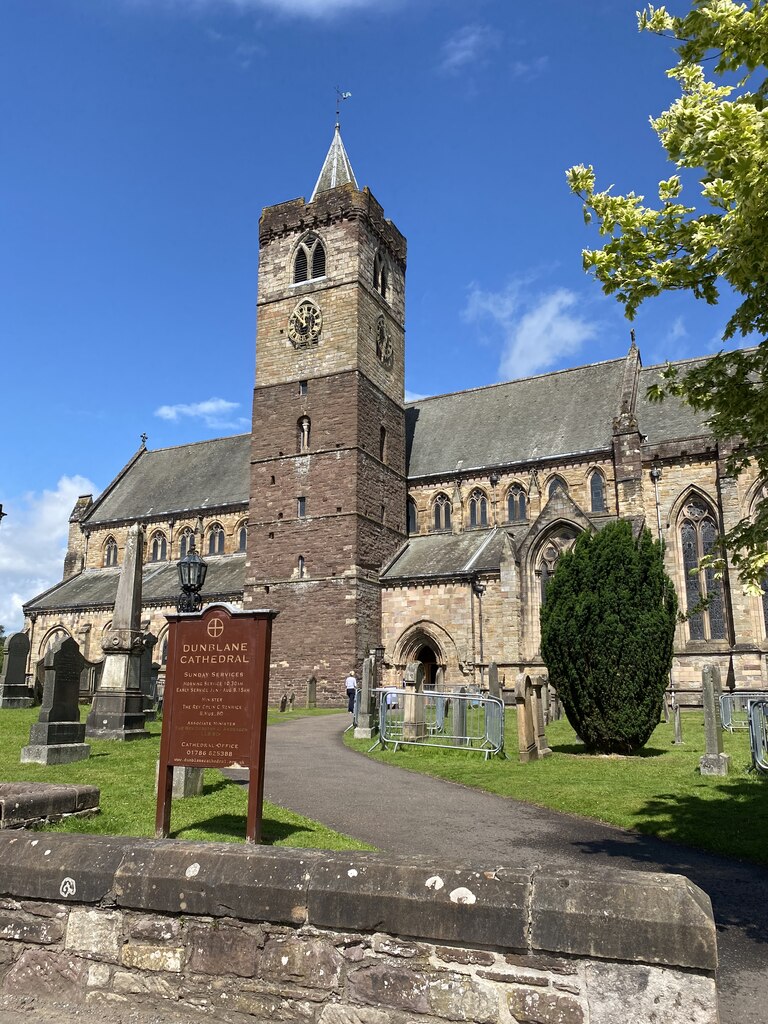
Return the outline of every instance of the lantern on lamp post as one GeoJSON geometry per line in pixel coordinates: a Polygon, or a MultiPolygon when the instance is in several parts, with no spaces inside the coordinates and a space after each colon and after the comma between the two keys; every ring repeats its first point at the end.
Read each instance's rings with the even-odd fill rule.
{"type": "Polygon", "coordinates": [[[202,608],[202,600],[200,593],[205,581],[208,565],[197,552],[195,548],[194,536],[192,536],[188,552],[177,564],[180,583],[182,591],[177,600],[177,612],[199,612],[202,608]]]}

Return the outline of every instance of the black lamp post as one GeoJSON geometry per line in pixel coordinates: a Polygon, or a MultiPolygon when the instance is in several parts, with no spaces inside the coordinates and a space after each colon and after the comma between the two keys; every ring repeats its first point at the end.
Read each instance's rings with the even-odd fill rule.
{"type": "Polygon", "coordinates": [[[202,609],[202,599],[199,593],[204,584],[208,566],[195,549],[194,536],[191,537],[189,551],[177,564],[182,592],[177,599],[177,612],[196,612],[202,609]]]}

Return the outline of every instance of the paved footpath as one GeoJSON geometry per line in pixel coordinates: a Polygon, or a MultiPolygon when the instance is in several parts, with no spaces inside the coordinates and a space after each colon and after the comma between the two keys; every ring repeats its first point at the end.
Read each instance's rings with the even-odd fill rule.
{"type": "Polygon", "coordinates": [[[524,867],[539,864],[598,871],[605,865],[631,870],[683,873],[710,895],[717,923],[720,960],[718,983],[722,1024],[766,1024],[768,1020],[768,870],[500,797],[369,760],[344,746],[341,734],[350,719],[335,715],[282,722],[268,730],[265,798],[389,852],[416,853],[464,862],[478,856],[524,867]]]}

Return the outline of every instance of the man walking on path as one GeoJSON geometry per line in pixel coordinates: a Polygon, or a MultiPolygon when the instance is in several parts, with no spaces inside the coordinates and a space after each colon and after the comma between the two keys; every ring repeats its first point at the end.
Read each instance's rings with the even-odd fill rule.
{"type": "Polygon", "coordinates": [[[357,685],[356,678],[353,669],[346,678],[345,683],[348,702],[348,710],[350,713],[354,713],[355,692],[356,694],[357,685]]]}

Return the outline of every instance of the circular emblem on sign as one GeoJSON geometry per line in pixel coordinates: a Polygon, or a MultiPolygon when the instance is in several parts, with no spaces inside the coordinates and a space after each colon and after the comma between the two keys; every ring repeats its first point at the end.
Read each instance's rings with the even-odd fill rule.
{"type": "Polygon", "coordinates": [[[74,896],[76,893],[76,882],[70,877],[64,877],[60,886],[60,895],[64,898],[74,896]]]}
{"type": "Polygon", "coordinates": [[[223,632],[223,621],[219,618],[212,618],[207,626],[207,632],[209,636],[216,638],[220,636],[223,632]]]}
{"type": "Polygon", "coordinates": [[[322,326],[322,314],[318,306],[308,300],[303,300],[294,310],[290,317],[289,322],[288,335],[295,348],[303,348],[317,342],[322,326]]]}

